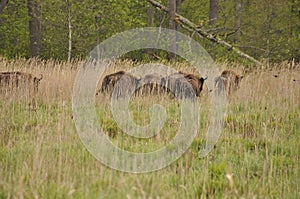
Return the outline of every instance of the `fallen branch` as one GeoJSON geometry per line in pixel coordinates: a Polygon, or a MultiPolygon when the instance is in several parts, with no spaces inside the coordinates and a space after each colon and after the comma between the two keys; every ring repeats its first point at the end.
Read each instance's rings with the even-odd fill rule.
{"type": "MultiPolygon", "coordinates": [[[[190,21],[186,18],[182,16],[177,13],[175,13],[175,22],[179,24],[183,28],[188,30],[189,31],[195,31],[203,37],[226,48],[228,51],[232,51],[236,53],[242,57],[245,58],[258,65],[262,65],[262,63],[257,60],[249,55],[243,52],[237,48],[233,46],[225,41],[222,40],[216,36],[208,33],[200,28],[195,24],[190,21]]],[[[150,3],[155,7],[165,12],[169,13],[169,8],[168,8],[153,0],[146,0],[150,3]]]]}

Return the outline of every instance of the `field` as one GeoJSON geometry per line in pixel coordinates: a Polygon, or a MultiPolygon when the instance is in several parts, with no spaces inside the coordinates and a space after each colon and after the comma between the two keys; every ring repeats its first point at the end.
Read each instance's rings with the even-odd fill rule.
{"type": "MultiPolygon", "coordinates": [[[[43,73],[43,79],[40,84],[38,96],[34,99],[23,98],[21,93],[10,93],[0,97],[0,198],[296,198],[300,198],[300,177],[299,173],[300,141],[300,65],[285,63],[251,69],[241,65],[220,64],[220,69],[230,68],[245,75],[238,91],[229,97],[224,129],[213,151],[205,158],[198,159],[198,147],[202,144],[208,123],[207,94],[205,90],[198,100],[201,108],[200,131],[191,146],[180,158],[164,169],[144,174],[130,174],[108,168],[93,157],[83,145],[77,133],[72,116],[72,90],[77,71],[81,62],[68,63],[55,61],[23,60],[8,60],[0,58],[0,71],[17,71],[29,72],[37,76],[43,73]]],[[[113,143],[129,151],[146,152],[158,149],[173,138],[180,122],[180,112],[177,100],[163,94],[150,97],[135,96],[130,105],[133,117],[138,124],[145,125],[149,120],[148,110],[155,102],[164,105],[168,114],[165,125],[160,135],[145,140],[135,139],[123,134],[111,117],[108,96],[100,95],[95,98],[99,121],[111,139],[113,143]]],[[[119,61],[106,74],[121,68],[126,70],[136,64],[128,61],[119,61]]],[[[191,70],[186,64],[175,64],[175,68],[187,71],[191,70]]]]}

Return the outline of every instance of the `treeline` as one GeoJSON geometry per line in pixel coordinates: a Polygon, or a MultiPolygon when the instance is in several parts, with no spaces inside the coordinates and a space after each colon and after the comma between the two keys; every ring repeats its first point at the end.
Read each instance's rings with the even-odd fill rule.
{"type": "MultiPolygon", "coordinates": [[[[99,43],[109,37],[122,31],[140,27],[157,26],[176,29],[190,35],[202,44],[215,59],[230,61],[243,61],[237,55],[220,46],[209,41],[194,32],[189,32],[170,20],[170,15],[156,9],[146,0],[85,0],[81,1],[71,0],[0,0],[0,55],[7,57],[33,57],[37,56],[44,59],[51,59],[68,60],[82,58],[99,43]]],[[[180,14],[196,24],[202,29],[215,36],[229,43],[257,59],[269,62],[280,62],[286,60],[300,61],[300,0],[170,0],[160,0],[159,2],[168,7],[172,7],[180,14]]],[[[131,58],[143,60],[152,57],[148,51],[139,51],[130,54],[131,58]]],[[[166,58],[166,54],[162,53],[153,57],[166,58]]]]}

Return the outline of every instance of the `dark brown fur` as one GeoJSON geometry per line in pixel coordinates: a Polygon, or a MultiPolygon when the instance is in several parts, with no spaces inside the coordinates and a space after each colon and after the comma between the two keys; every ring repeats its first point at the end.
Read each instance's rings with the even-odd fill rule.
{"type": "Polygon", "coordinates": [[[174,73],[165,78],[165,83],[167,88],[173,92],[175,92],[175,96],[176,95],[180,93],[185,96],[179,96],[179,98],[185,97],[186,98],[190,98],[193,94],[193,92],[198,97],[203,89],[204,81],[207,79],[197,75],[180,72],[178,73],[174,73]],[[189,88],[193,88],[193,91],[189,90],[189,88]]]}
{"type": "Polygon", "coordinates": [[[188,74],[183,77],[191,84],[191,85],[194,90],[194,91],[197,97],[198,96],[199,96],[201,92],[203,89],[204,81],[208,78],[204,78],[200,76],[192,74],[188,74]]]}
{"type": "Polygon", "coordinates": [[[111,74],[105,76],[102,82],[101,88],[101,92],[107,92],[112,91],[114,87],[117,82],[125,73],[125,71],[118,71],[118,72],[111,74]]]}
{"type": "MultiPolygon", "coordinates": [[[[117,95],[122,94],[124,90],[124,88],[128,89],[130,87],[135,89],[138,81],[138,79],[129,73],[127,73],[124,71],[118,71],[118,72],[111,74],[105,76],[102,82],[100,92],[104,93],[112,93],[116,85],[118,85],[118,87],[117,95]],[[117,83],[120,79],[120,83],[118,84],[117,83]]],[[[97,96],[99,93],[99,92],[97,92],[97,96]]]]}
{"type": "Polygon", "coordinates": [[[37,94],[38,90],[39,84],[43,77],[42,78],[42,74],[40,78],[38,78],[29,73],[25,73],[17,71],[15,72],[0,72],[0,86],[2,91],[4,90],[9,91],[7,90],[12,90],[21,89],[19,88],[27,89],[30,93],[34,95],[37,94]]]}
{"type": "Polygon", "coordinates": [[[235,72],[231,70],[224,70],[221,74],[220,76],[215,79],[215,85],[216,89],[225,89],[226,93],[229,94],[230,94],[235,91],[239,88],[240,81],[242,80],[243,76],[238,74],[235,72]]]}
{"type": "MultiPolygon", "coordinates": [[[[115,87],[117,82],[120,80],[122,81],[117,88],[117,93],[124,93],[122,84],[128,86],[132,86],[129,88],[139,89],[134,93],[143,95],[146,94],[152,94],[167,91],[167,92],[171,91],[175,95],[180,93],[181,96],[176,96],[180,98],[186,97],[184,98],[191,98],[194,92],[195,96],[199,96],[203,88],[204,82],[207,79],[198,75],[185,73],[182,72],[174,73],[166,77],[155,73],[145,75],[143,78],[139,79],[124,71],[118,71],[118,72],[111,74],[105,76],[102,82],[100,92],[107,93],[107,92],[111,93],[115,87]]],[[[99,93],[97,91],[97,96],[99,93]]]]}
{"type": "Polygon", "coordinates": [[[153,74],[148,74],[141,78],[141,79],[138,84],[139,89],[138,89],[137,93],[144,95],[145,94],[152,94],[156,93],[157,94],[164,90],[163,87],[163,77],[160,75],[155,73],[153,74]]]}

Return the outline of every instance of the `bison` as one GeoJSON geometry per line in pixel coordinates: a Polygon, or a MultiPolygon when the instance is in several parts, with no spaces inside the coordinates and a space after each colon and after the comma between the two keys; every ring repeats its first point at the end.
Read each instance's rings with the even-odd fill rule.
{"type": "Polygon", "coordinates": [[[203,89],[204,81],[208,78],[206,77],[204,78],[198,75],[190,74],[185,75],[184,77],[191,85],[194,90],[195,93],[197,97],[201,94],[200,93],[203,89]]]}
{"type": "Polygon", "coordinates": [[[16,90],[23,89],[29,92],[30,96],[32,93],[33,95],[37,94],[38,90],[39,84],[43,77],[41,73],[40,78],[36,77],[29,73],[19,72],[20,71],[16,71],[14,72],[0,72],[0,86],[2,91],[6,91],[11,90],[11,91],[16,90]]]}
{"type": "Polygon", "coordinates": [[[157,94],[164,90],[163,87],[163,76],[156,73],[152,74],[148,74],[143,77],[139,80],[138,85],[137,87],[139,88],[137,92],[139,94],[143,94],[141,95],[148,94],[152,94],[157,93],[157,94]]]}
{"type": "Polygon", "coordinates": [[[221,75],[215,78],[215,88],[218,92],[222,91],[222,90],[226,92],[227,94],[228,95],[237,90],[239,86],[240,81],[243,79],[243,76],[238,74],[235,72],[231,70],[224,70],[221,74],[221,75]]]}
{"type": "Polygon", "coordinates": [[[130,74],[123,71],[118,71],[118,72],[111,74],[105,76],[102,82],[101,88],[96,94],[97,96],[100,92],[105,93],[112,93],[113,90],[116,89],[117,97],[121,96],[125,94],[132,94],[128,93],[130,87],[130,92],[132,92],[137,89],[136,94],[152,94],[167,91],[167,92],[171,91],[176,97],[180,98],[191,98],[194,93],[198,98],[203,88],[204,82],[208,77],[204,78],[198,75],[185,73],[181,72],[170,74],[172,75],[164,76],[156,73],[148,74],[143,77],[139,79],[130,74]],[[120,81],[117,87],[116,88],[117,81],[120,81]]]}
{"type": "Polygon", "coordinates": [[[193,94],[193,93],[198,97],[200,94],[203,88],[204,82],[207,78],[208,77],[204,78],[198,75],[185,73],[181,72],[177,72],[179,73],[174,73],[168,76],[164,79],[165,85],[169,90],[174,93],[176,97],[181,98],[191,98],[193,94]],[[194,90],[189,90],[192,88],[194,90]]]}
{"type": "MultiPolygon", "coordinates": [[[[125,71],[118,71],[118,72],[111,74],[105,76],[102,82],[101,88],[100,91],[104,93],[107,92],[111,92],[113,89],[118,80],[124,75],[125,75],[125,71]]],[[[96,93],[99,94],[99,92],[96,93]]]]}
{"type": "Polygon", "coordinates": [[[133,89],[135,90],[138,83],[139,79],[135,77],[129,73],[127,73],[124,71],[118,71],[118,72],[111,74],[105,76],[102,82],[101,89],[95,94],[97,95],[100,93],[98,92],[107,93],[112,93],[114,89],[118,89],[116,91],[117,96],[127,94],[123,92],[125,91],[128,92],[128,88],[133,89]],[[119,87],[115,88],[117,84],[118,86],[119,87]],[[119,84],[116,83],[119,81],[119,84]]]}

